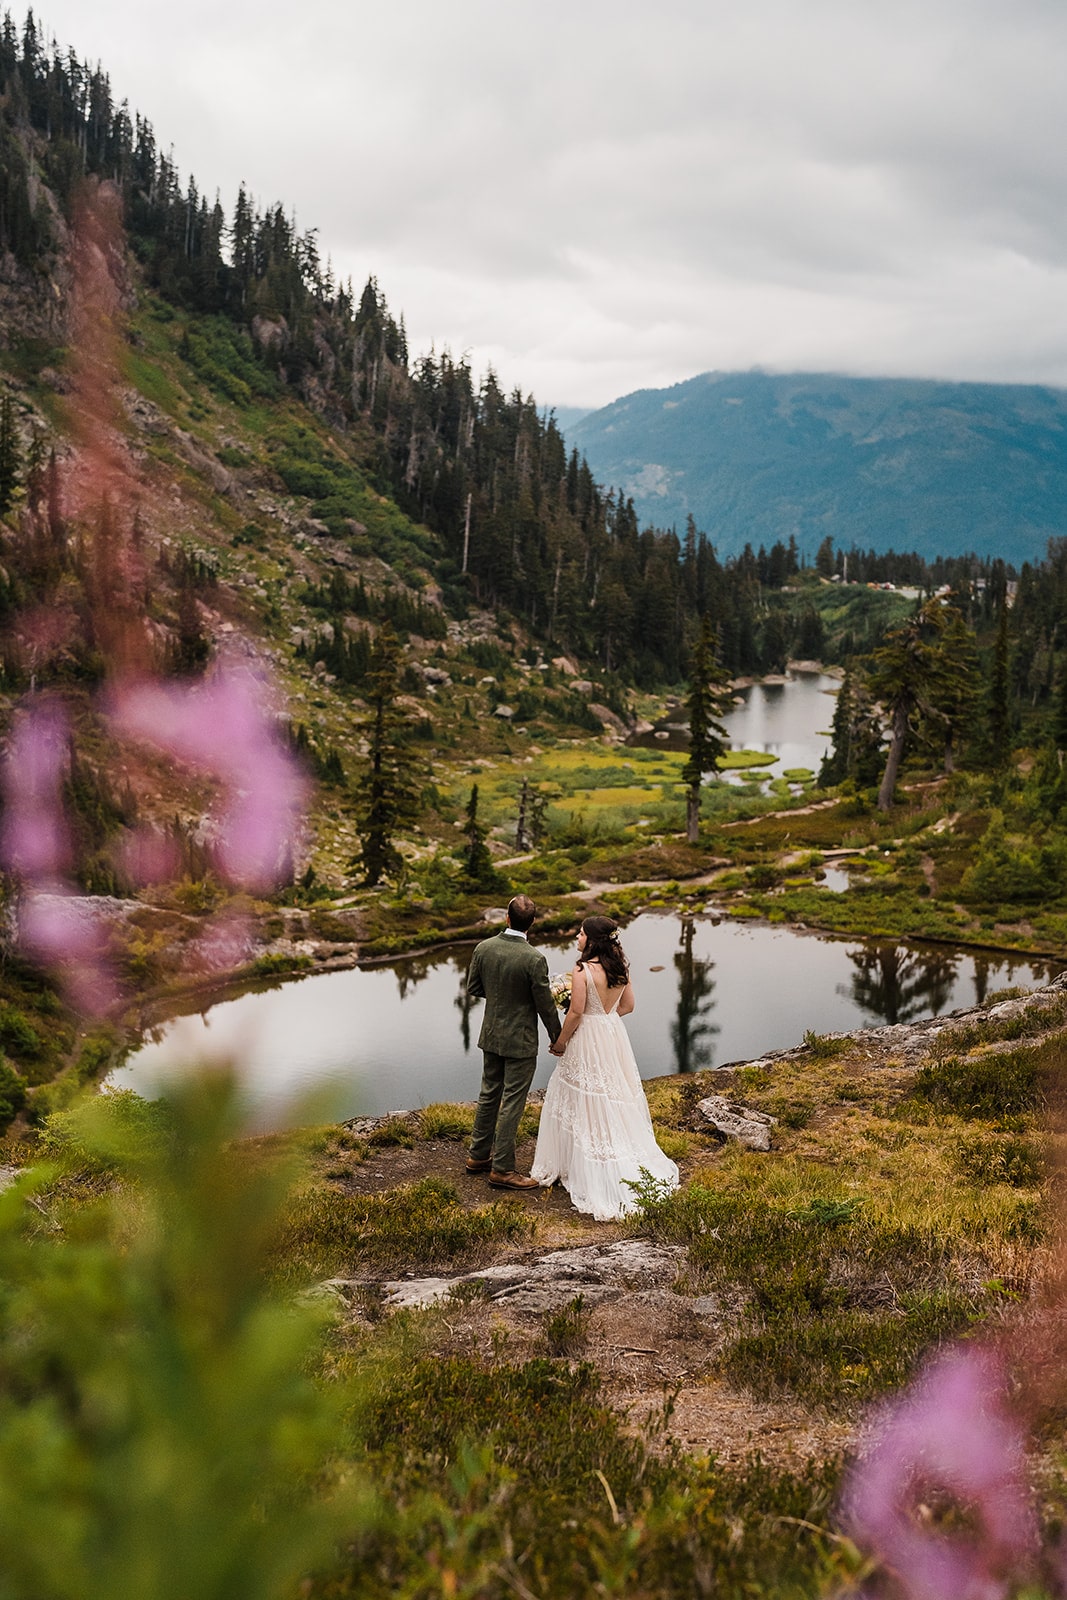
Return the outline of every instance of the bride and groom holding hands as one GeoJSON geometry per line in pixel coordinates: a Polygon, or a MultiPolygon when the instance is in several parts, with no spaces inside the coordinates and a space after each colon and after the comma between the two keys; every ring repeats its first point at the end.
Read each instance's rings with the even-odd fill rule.
{"type": "Polygon", "coordinates": [[[487,1001],[478,1045],[483,1053],[483,1074],[466,1171],[487,1174],[490,1186],[503,1190],[531,1190],[560,1181],[577,1209],[599,1220],[612,1220],[634,1208],[634,1186],[646,1176],[677,1187],[678,1167],[658,1148],[643,1087],[622,1017],[634,1010],[634,995],[615,923],[601,915],[584,919],[577,940],[578,959],[572,975],[569,1008],[561,1025],[544,955],[526,941],[537,910],[528,895],[516,895],[509,904],[505,929],[475,946],[467,978],[468,994],[487,1001]],[[517,1172],[515,1150],[518,1127],[537,1065],[538,1018],[543,1023],[558,1062],[546,1092],[530,1177],[517,1172]]]}

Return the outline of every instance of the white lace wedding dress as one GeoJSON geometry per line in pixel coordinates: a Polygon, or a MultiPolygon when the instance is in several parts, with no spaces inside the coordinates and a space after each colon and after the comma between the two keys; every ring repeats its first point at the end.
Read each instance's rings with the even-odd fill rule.
{"type": "Polygon", "coordinates": [[[555,1069],[545,1095],[531,1175],[543,1186],[560,1180],[576,1208],[598,1220],[614,1220],[635,1208],[634,1192],[626,1182],[640,1182],[644,1173],[675,1188],[679,1182],[678,1168],[657,1145],[646,1098],[629,1038],[616,1009],[622,989],[606,1011],[592,976],[587,973],[585,1011],[555,1069]]]}

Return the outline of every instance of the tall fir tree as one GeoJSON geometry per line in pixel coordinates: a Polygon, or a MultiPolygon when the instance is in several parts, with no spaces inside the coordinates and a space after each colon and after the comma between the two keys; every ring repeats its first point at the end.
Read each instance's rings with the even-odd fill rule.
{"type": "Polygon", "coordinates": [[[7,513],[14,502],[15,494],[19,486],[22,457],[17,429],[14,402],[10,392],[5,392],[0,400],[0,516],[7,513]]]}
{"type": "Polygon", "coordinates": [[[492,858],[486,843],[486,831],[479,820],[479,794],[478,785],[474,784],[471,789],[465,816],[465,832],[466,844],[464,858],[464,873],[474,884],[487,886],[495,881],[492,858]]]}
{"type": "Polygon", "coordinates": [[[945,609],[940,600],[930,600],[903,625],[888,632],[882,646],[873,653],[870,683],[872,692],[881,704],[889,720],[889,748],[877,800],[879,810],[888,810],[892,805],[900,766],[914,717],[936,719],[936,701],[944,682],[945,658],[941,643],[945,622],[945,609]]]}
{"type": "Polygon", "coordinates": [[[1053,722],[1053,742],[1056,749],[1061,753],[1067,753],[1067,665],[1062,671],[1062,673],[1056,700],[1055,711],[1053,722]]]}
{"type": "Polygon", "coordinates": [[[831,725],[831,745],[823,756],[818,778],[819,787],[833,787],[852,775],[852,745],[856,696],[854,687],[853,670],[850,664],[846,669],[835,700],[835,707],[831,725]]]}
{"type": "Polygon", "coordinates": [[[370,663],[362,689],[369,711],[364,728],[368,743],[367,768],[359,793],[357,819],[362,848],[356,862],[366,885],[372,887],[403,865],[394,840],[401,825],[416,816],[418,803],[413,759],[405,738],[406,720],[397,705],[402,667],[401,644],[388,621],[382,625],[372,647],[370,663]]]}
{"type": "Polygon", "coordinates": [[[997,626],[988,693],[988,736],[990,761],[994,771],[1003,772],[1010,762],[1012,739],[1010,693],[1010,657],[1006,598],[1002,598],[998,609],[997,626]]]}
{"type": "Polygon", "coordinates": [[[928,737],[940,750],[945,773],[954,772],[957,750],[973,727],[974,715],[981,697],[981,675],[976,636],[957,607],[944,607],[944,625],[941,637],[939,670],[931,696],[933,715],[927,719],[928,737]]]}
{"type": "Polygon", "coordinates": [[[705,772],[713,771],[726,749],[727,731],[717,719],[725,710],[730,695],[717,657],[717,639],[709,617],[705,614],[692,656],[687,704],[689,720],[689,754],[681,773],[686,787],[686,829],[688,842],[698,843],[701,788],[705,772]]]}

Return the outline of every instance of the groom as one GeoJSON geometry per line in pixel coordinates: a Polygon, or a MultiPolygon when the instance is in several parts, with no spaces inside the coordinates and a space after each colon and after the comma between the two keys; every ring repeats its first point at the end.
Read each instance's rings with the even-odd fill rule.
{"type": "Polygon", "coordinates": [[[467,978],[468,994],[487,1001],[478,1043],[483,1052],[483,1077],[466,1168],[471,1173],[488,1172],[490,1186],[521,1191],[540,1187],[534,1179],[515,1171],[515,1145],[517,1130],[537,1064],[538,1037],[537,1018],[541,1018],[553,1043],[562,1029],[550,990],[546,957],[529,946],[526,936],[537,912],[532,899],[520,893],[509,902],[506,928],[475,946],[467,978]]]}

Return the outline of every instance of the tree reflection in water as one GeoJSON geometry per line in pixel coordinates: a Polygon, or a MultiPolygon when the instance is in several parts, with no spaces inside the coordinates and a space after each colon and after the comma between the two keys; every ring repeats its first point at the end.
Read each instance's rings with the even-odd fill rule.
{"type": "Polygon", "coordinates": [[[696,958],[693,953],[695,926],[692,917],[682,917],[680,947],[673,959],[679,975],[676,1013],[670,1029],[676,1073],[691,1073],[710,1066],[713,1060],[713,1046],[708,1041],[721,1030],[706,1019],[714,1004],[712,999],[715,983],[712,974],[714,961],[696,958]]]}
{"type": "Polygon", "coordinates": [[[467,965],[462,963],[457,963],[460,975],[459,987],[453,1003],[460,1012],[461,1020],[460,1028],[464,1051],[469,1054],[471,1047],[471,1034],[470,1015],[478,1001],[467,992],[467,965]]]}
{"type": "Polygon", "coordinates": [[[957,977],[959,953],[928,949],[921,950],[894,944],[879,944],[849,952],[849,959],[857,970],[849,985],[838,985],[837,993],[850,997],[863,1012],[891,1024],[906,1022],[923,1016],[940,1014],[950,1000],[957,977]]]}
{"type": "Polygon", "coordinates": [[[428,952],[421,955],[408,957],[396,963],[393,970],[396,978],[398,993],[401,1000],[406,999],[410,991],[427,978],[432,967],[438,964],[440,957],[434,959],[428,952]]]}

